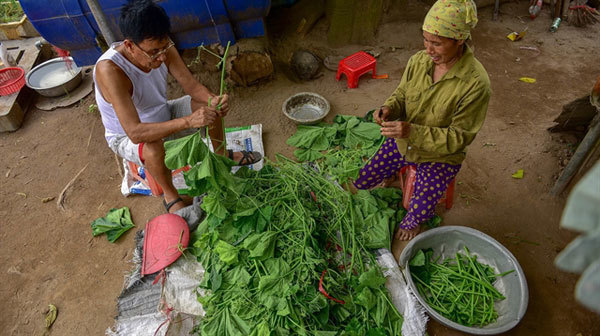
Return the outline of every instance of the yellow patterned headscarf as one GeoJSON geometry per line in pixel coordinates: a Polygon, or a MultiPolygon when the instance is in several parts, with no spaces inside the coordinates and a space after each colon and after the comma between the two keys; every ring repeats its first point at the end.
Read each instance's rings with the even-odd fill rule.
{"type": "Polygon", "coordinates": [[[469,38],[471,29],[475,27],[478,21],[476,5],[473,0],[438,0],[432,7],[427,14],[422,27],[423,30],[435,35],[460,40],[465,40],[469,38]]]}

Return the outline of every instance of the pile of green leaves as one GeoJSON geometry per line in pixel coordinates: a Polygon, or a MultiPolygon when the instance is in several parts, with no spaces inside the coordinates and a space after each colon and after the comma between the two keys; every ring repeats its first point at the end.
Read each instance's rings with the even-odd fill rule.
{"type": "Polygon", "coordinates": [[[128,207],[124,207],[119,209],[111,209],[107,215],[107,216],[96,219],[91,224],[93,236],[97,236],[101,234],[106,233],[109,242],[113,243],[124,233],[135,226],[131,219],[130,211],[128,207]]]}
{"type": "Polygon", "coordinates": [[[259,172],[242,169],[236,174],[234,187],[223,192],[210,191],[203,201],[207,216],[194,235],[195,242],[191,251],[207,270],[200,286],[205,290],[199,299],[207,313],[196,332],[203,335],[400,335],[402,318],[390,301],[383,276],[368,248],[388,247],[390,234],[388,222],[377,220],[378,202],[384,202],[367,193],[356,196],[345,191],[313,167],[298,164],[280,156],[278,163],[269,163],[259,172]],[[332,297],[345,303],[340,303],[327,298],[319,289],[321,276],[324,290],[332,297]]]}
{"type": "Polygon", "coordinates": [[[234,176],[230,172],[232,161],[210,152],[199,133],[166,143],[166,163],[169,168],[178,168],[189,164],[192,168],[184,174],[192,195],[205,194],[202,207],[208,214],[192,237],[190,251],[206,269],[198,298],[207,313],[195,330],[200,335],[400,335],[402,318],[390,301],[384,278],[373,257],[370,249],[389,248],[394,226],[407,212],[399,206],[403,194],[397,189],[379,188],[371,191],[361,190],[354,195],[342,189],[334,178],[348,178],[358,173],[365,160],[381,143],[378,125],[375,132],[360,124],[369,124],[360,118],[339,116],[333,126],[304,130],[305,135],[297,139],[307,147],[334,147],[316,164],[300,164],[280,156],[277,162],[268,162],[259,173],[242,167],[234,176]],[[349,163],[342,160],[355,154],[356,161],[349,163]],[[345,148],[345,143],[352,145],[353,149],[345,148]]]}
{"type": "Polygon", "coordinates": [[[459,324],[470,327],[475,326],[482,327],[497,320],[498,314],[494,308],[494,302],[506,299],[493,285],[497,278],[513,272],[513,270],[497,275],[492,267],[478,262],[476,256],[470,254],[468,249],[465,245],[464,254],[457,252],[454,258],[447,258],[439,264],[433,258],[433,249],[420,250],[412,259],[409,264],[412,277],[419,293],[425,300],[429,306],[443,316],[459,324]]]}
{"type": "Polygon", "coordinates": [[[168,168],[173,170],[190,165],[191,169],[184,173],[184,178],[189,188],[186,192],[191,195],[196,196],[200,195],[215,189],[219,190],[232,188],[234,183],[234,178],[231,173],[231,169],[235,164],[235,162],[223,156],[215,154],[209,150],[201,135],[200,131],[195,133],[178,139],[165,142],[164,146],[166,154],[165,159],[165,163],[168,168]]]}
{"type": "Polygon", "coordinates": [[[361,118],[353,116],[337,115],[333,124],[320,123],[313,126],[299,125],[296,133],[287,140],[287,144],[298,148],[293,154],[301,161],[312,161],[317,163],[320,169],[342,183],[349,179],[356,179],[360,170],[368,158],[372,156],[382,143],[384,139],[380,132],[380,126],[372,122],[372,111],[365,118],[361,118]]]}

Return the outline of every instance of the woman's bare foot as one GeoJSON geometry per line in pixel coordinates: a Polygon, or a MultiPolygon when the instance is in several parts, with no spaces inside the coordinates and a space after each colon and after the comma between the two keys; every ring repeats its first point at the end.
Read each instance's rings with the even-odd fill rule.
{"type": "Polygon", "coordinates": [[[387,178],[383,179],[383,180],[380,184],[376,186],[376,188],[378,187],[385,188],[390,187],[396,180],[396,176],[394,175],[391,177],[387,178]]]}
{"type": "Polygon", "coordinates": [[[418,225],[414,228],[409,230],[400,228],[399,227],[395,235],[395,238],[402,241],[408,241],[412,239],[418,234],[419,234],[421,230],[421,227],[422,226],[418,225]]]}

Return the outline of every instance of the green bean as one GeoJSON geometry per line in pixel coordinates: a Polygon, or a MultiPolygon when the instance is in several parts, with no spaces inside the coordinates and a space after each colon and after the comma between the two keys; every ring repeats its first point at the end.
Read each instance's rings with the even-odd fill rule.
{"type": "Polygon", "coordinates": [[[490,266],[479,263],[476,256],[472,256],[467,247],[464,247],[464,254],[457,252],[453,258],[447,258],[439,263],[441,256],[434,259],[432,256],[426,265],[430,281],[427,283],[417,276],[415,272],[410,271],[414,280],[418,291],[424,298],[427,304],[439,313],[449,319],[466,326],[483,326],[496,320],[498,315],[494,308],[495,300],[501,300],[505,298],[491,283],[497,278],[512,272],[510,271],[498,274],[489,275],[490,266]]]}

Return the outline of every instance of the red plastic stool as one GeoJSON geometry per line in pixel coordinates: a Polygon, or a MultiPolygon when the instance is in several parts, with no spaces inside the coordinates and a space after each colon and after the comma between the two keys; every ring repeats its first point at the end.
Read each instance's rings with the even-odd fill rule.
{"type": "Polygon", "coordinates": [[[343,59],[339,62],[336,78],[339,82],[341,74],[345,74],[348,80],[347,85],[348,88],[354,88],[358,87],[359,77],[372,70],[372,77],[376,79],[376,59],[372,56],[363,51],[360,51],[343,59]]]}
{"type": "MultiPolygon", "coordinates": [[[[163,194],[163,191],[161,187],[146,168],[144,171],[146,178],[140,177],[138,170],[139,166],[133,162],[127,161],[128,166],[133,177],[134,178],[139,181],[146,186],[151,190],[153,196],[159,196],[163,194]]],[[[172,172],[172,176],[173,176],[182,171],[188,171],[190,168],[190,166],[186,166],[178,169],[172,172]]]]}
{"type": "MultiPolygon", "coordinates": [[[[408,210],[410,200],[414,191],[414,186],[416,179],[416,167],[412,165],[409,165],[404,167],[398,172],[397,176],[400,181],[401,188],[403,193],[403,207],[408,210]]],[[[453,205],[454,191],[456,178],[453,178],[449,184],[444,197],[441,198],[438,203],[445,203],[445,209],[451,209],[453,205]]]]}

